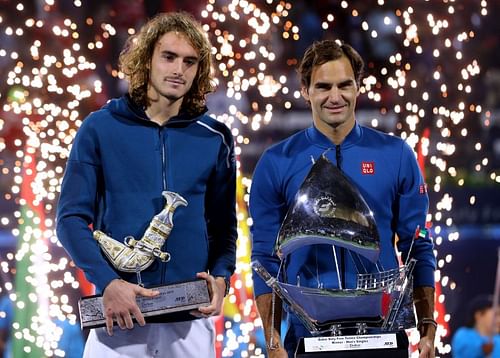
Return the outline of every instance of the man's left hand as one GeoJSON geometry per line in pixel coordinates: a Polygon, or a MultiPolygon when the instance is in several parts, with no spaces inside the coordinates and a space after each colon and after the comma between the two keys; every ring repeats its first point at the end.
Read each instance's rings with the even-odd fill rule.
{"type": "Polygon", "coordinates": [[[433,337],[423,336],[420,340],[418,348],[419,348],[419,358],[435,358],[435,354],[434,339],[433,337]]]}
{"type": "Polygon", "coordinates": [[[206,317],[219,315],[222,311],[222,308],[226,286],[224,278],[220,277],[216,278],[206,272],[199,272],[196,277],[207,280],[209,292],[211,299],[211,303],[207,306],[199,307],[198,310],[192,311],[191,312],[194,316],[199,317],[206,317]]]}

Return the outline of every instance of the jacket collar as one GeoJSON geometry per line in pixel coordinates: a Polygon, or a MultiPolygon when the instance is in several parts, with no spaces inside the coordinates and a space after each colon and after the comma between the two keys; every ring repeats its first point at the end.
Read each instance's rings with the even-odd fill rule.
{"type": "MultiPolygon", "coordinates": [[[[335,144],[327,137],[322,133],[313,125],[306,130],[306,135],[308,139],[312,144],[320,147],[324,149],[333,148],[335,147],[335,144]]],[[[342,148],[346,148],[356,144],[360,140],[362,136],[362,128],[356,121],[355,125],[340,145],[342,148]]]]}
{"type": "MultiPolygon", "coordinates": [[[[205,106],[203,110],[199,113],[194,115],[187,112],[181,110],[178,115],[171,117],[163,126],[173,126],[191,123],[198,119],[202,115],[208,111],[208,108],[205,106]]],[[[129,94],[124,95],[124,99],[129,109],[134,113],[136,118],[140,120],[149,122],[153,123],[148,116],[145,111],[145,109],[137,105],[132,99],[129,94]]]]}

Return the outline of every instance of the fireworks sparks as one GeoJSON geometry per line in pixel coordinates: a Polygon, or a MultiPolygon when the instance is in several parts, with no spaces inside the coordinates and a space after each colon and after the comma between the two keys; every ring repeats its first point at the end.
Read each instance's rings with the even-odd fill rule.
{"type": "MultiPolygon", "coordinates": [[[[426,174],[433,200],[428,220],[432,225],[438,252],[437,283],[453,290],[457,285],[440,271],[454,258],[438,249],[443,240],[453,241],[459,238],[452,219],[453,197],[443,190],[444,183],[453,181],[462,186],[467,184],[462,156],[468,148],[475,153],[473,168],[476,173],[485,172],[492,183],[500,183],[500,178],[487,155],[480,155],[483,147],[474,137],[476,128],[491,126],[492,112],[476,99],[477,79],[482,75],[480,58],[467,46],[476,40],[477,23],[488,14],[488,1],[465,5],[446,0],[428,6],[391,5],[381,0],[374,6],[355,1],[343,1],[334,6],[317,5],[314,10],[303,7],[300,2],[266,0],[256,2],[210,0],[200,7],[199,17],[213,45],[218,91],[209,97],[209,105],[218,118],[230,126],[236,142],[236,154],[242,158],[265,132],[276,114],[304,108],[295,72],[305,40],[326,37],[342,38],[359,47],[369,65],[361,90],[360,106],[379,109],[371,118],[360,118],[373,126],[387,129],[407,140],[426,163],[426,174]],[[311,35],[311,23],[305,22],[309,15],[317,26],[311,35]],[[367,58],[366,52],[374,52],[374,58],[367,58]]],[[[56,355],[57,330],[41,321],[41,317],[77,320],[65,291],[77,292],[79,285],[70,262],[60,251],[54,229],[54,213],[64,167],[74,136],[84,117],[107,101],[111,86],[123,77],[114,63],[102,63],[101,58],[110,58],[111,39],[137,31],[133,27],[98,15],[68,16],[59,1],[46,1],[33,8],[19,1],[0,11],[0,64],[5,74],[0,85],[0,138],[2,198],[8,211],[0,212],[1,230],[9,230],[19,243],[17,252],[7,254],[0,266],[6,278],[1,288],[8,292],[19,309],[25,307],[29,299],[41,308],[28,328],[14,325],[16,338],[33,342],[49,356],[56,355]],[[22,300],[11,278],[20,262],[28,262],[27,276],[16,283],[32,287],[22,300]]],[[[238,263],[232,289],[224,312],[232,319],[225,323],[225,335],[218,335],[217,340],[224,343],[223,355],[262,356],[263,343],[251,288],[249,220],[246,210],[251,168],[243,159],[238,164],[240,177],[238,200],[239,220],[238,263]]],[[[71,6],[85,15],[83,2],[74,1],[71,6]]],[[[440,353],[449,352],[450,346],[439,345],[440,353]]],[[[448,334],[444,324],[437,333],[441,336],[448,334]]],[[[448,322],[450,317],[441,313],[440,322],[448,322]]],[[[444,303],[445,296],[440,294],[437,302],[444,303]]],[[[473,206],[477,199],[471,195],[469,202],[473,206]]],[[[417,338],[416,334],[411,337],[413,344],[417,338]]]]}
{"type": "Polygon", "coordinates": [[[104,25],[102,29],[93,27],[91,19],[81,22],[64,17],[51,2],[46,2],[42,9],[28,9],[21,3],[1,11],[1,22],[5,30],[0,51],[0,61],[6,70],[5,83],[1,84],[3,100],[0,119],[2,163],[2,174],[10,180],[10,190],[2,192],[3,200],[15,208],[11,215],[2,212],[1,224],[12,229],[12,234],[18,242],[16,255],[8,254],[2,264],[3,272],[12,274],[16,272],[14,288],[11,282],[12,277],[4,275],[3,289],[8,291],[16,309],[28,311],[32,303],[36,308],[31,313],[31,320],[24,321],[21,314],[13,316],[13,337],[22,345],[20,353],[36,355],[35,350],[40,348],[46,356],[60,355],[57,345],[63,331],[54,323],[59,320],[75,324],[77,317],[69,297],[79,295],[79,282],[73,275],[74,269],[66,257],[58,257],[57,249],[58,243],[54,230],[54,213],[65,161],[73,138],[83,119],[80,110],[85,115],[95,107],[95,102],[102,90],[102,84],[95,73],[97,66],[90,58],[99,58],[99,52],[103,45],[103,39],[108,37],[113,28],[104,25]],[[81,30],[89,30],[95,35],[90,42],[82,42],[81,30]]]}

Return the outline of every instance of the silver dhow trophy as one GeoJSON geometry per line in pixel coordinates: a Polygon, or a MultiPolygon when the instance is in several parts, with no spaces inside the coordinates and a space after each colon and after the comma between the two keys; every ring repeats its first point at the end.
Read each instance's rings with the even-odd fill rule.
{"type": "MultiPolygon", "coordinates": [[[[138,284],[142,286],[141,272],[152,264],[155,258],[167,263],[170,259],[170,253],[161,250],[173,227],[173,214],[178,206],[187,206],[187,201],[180,195],[174,192],[165,191],[161,193],[165,199],[165,205],[162,211],[153,217],[142,238],[138,240],[130,236],[126,237],[122,243],[97,230],[93,233],[94,238],[98,243],[102,251],[115,268],[124,272],[136,272],[138,284]]],[[[155,287],[161,293],[153,298],[137,297],[137,303],[147,322],[160,322],[176,320],[188,311],[210,303],[210,299],[206,280],[197,279],[197,280],[155,287]]],[[[82,297],[79,302],[80,319],[82,328],[94,328],[106,325],[101,295],[82,297]]]]}
{"type": "Polygon", "coordinates": [[[312,336],[301,339],[295,357],[367,357],[376,356],[393,357],[408,356],[408,345],[403,338],[404,329],[416,327],[412,296],[412,273],[416,260],[410,259],[399,268],[384,270],[379,262],[380,246],[379,237],[373,214],[359,191],[340,170],[323,155],[315,163],[297,193],[294,205],[289,209],[279,231],[275,246],[275,251],[281,262],[279,271],[284,273],[274,278],[258,261],[252,261],[252,268],[297,316],[312,336]],[[299,249],[316,244],[331,245],[332,270],[338,279],[339,288],[326,288],[317,272],[315,288],[305,286],[298,281],[293,284],[287,282],[286,265],[290,254],[299,249]],[[355,288],[341,287],[341,274],[337,258],[339,250],[345,250],[354,263],[357,271],[355,288]]]}

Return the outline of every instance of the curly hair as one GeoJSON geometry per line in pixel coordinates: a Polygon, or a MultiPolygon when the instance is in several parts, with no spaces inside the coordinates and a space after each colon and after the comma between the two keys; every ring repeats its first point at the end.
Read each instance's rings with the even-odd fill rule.
{"type": "Polygon", "coordinates": [[[313,68],[324,64],[330,61],[336,60],[344,56],[350,61],[355,77],[356,82],[359,88],[360,86],[364,68],[364,61],[356,50],[348,44],[338,42],[334,40],[324,40],[322,41],[316,41],[306,49],[306,50],[299,66],[298,71],[300,78],[301,84],[304,88],[308,88],[310,85],[313,68]]]}
{"type": "Polygon", "coordinates": [[[182,33],[199,53],[199,62],[196,76],[190,89],[183,99],[181,109],[195,114],[201,112],[205,106],[206,94],[214,91],[213,79],[211,73],[211,45],[199,22],[190,14],[184,12],[160,13],[147,22],[136,35],[129,37],[119,57],[119,67],[129,81],[129,87],[128,92],[135,103],[146,108],[151,104],[147,94],[150,72],[150,64],[157,41],[165,34],[172,31],[182,33]]]}

